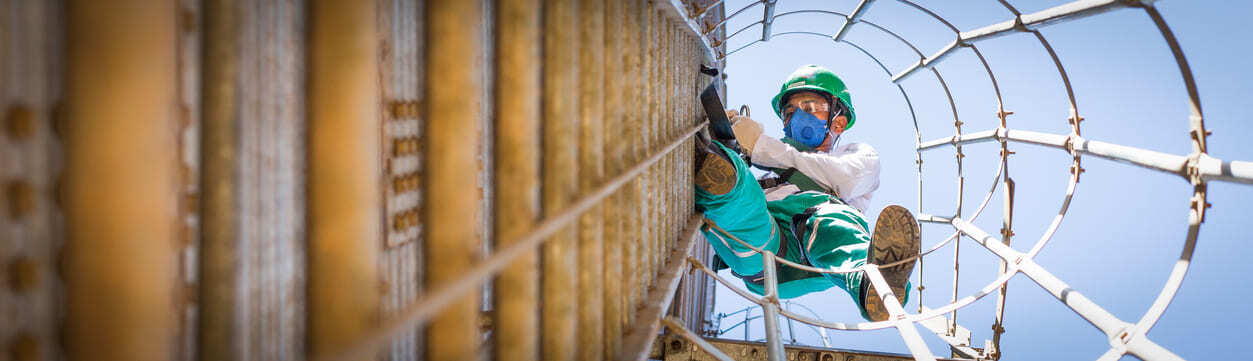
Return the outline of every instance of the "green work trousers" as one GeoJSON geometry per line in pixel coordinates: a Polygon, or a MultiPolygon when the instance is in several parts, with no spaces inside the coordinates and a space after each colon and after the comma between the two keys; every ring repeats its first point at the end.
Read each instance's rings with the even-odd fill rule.
{"type": "MultiPolygon", "coordinates": [[[[696,205],[704,211],[704,215],[729,234],[749,244],[779,254],[780,242],[787,242],[786,253],[782,258],[800,264],[822,269],[849,269],[865,264],[871,236],[867,222],[861,212],[830,195],[813,191],[792,194],[783,199],[767,202],[763,191],[742,159],[732,156],[737,175],[737,183],[728,194],[715,195],[696,187],[696,205]],[[809,210],[812,214],[793,229],[793,217],[809,210]]],[[[866,317],[860,293],[864,272],[838,273],[814,273],[778,263],[777,272],[779,297],[787,299],[825,290],[835,286],[845,290],[866,317]]],[[[762,256],[712,227],[703,227],[702,232],[721,260],[737,275],[759,275],[763,269],[762,256]]],[[[764,294],[764,284],[745,281],[746,289],[758,294],[764,294]]],[[[718,144],[728,154],[736,154],[718,144]]],[[[908,300],[908,290],[904,296],[908,300]]]]}

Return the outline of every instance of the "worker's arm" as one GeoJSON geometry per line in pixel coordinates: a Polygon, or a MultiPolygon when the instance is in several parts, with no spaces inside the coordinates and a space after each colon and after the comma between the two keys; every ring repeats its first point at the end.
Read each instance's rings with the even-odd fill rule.
{"type": "Polygon", "coordinates": [[[833,191],[843,199],[849,200],[861,197],[877,189],[879,172],[879,158],[877,152],[867,144],[852,144],[842,147],[831,153],[810,153],[802,152],[779,140],[763,134],[756,139],[751,158],[754,163],[773,168],[795,168],[825,188],[833,191]]]}

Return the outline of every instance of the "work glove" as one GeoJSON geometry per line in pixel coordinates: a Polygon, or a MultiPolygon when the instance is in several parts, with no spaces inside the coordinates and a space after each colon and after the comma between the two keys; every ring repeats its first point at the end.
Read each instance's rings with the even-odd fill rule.
{"type": "Polygon", "coordinates": [[[731,125],[737,141],[746,155],[751,155],[756,142],[763,132],[763,126],[759,123],[747,116],[739,115],[736,110],[727,110],[727,116],[731,121],[731,125]]]}

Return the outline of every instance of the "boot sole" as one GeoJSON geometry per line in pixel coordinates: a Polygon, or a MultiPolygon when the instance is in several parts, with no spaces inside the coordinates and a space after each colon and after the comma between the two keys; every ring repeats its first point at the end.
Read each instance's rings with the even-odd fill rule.
{"type": "Polygon", "coordinates": [[[722,195],[731,191],[736,184],[736,170],[734,165],[729,161],[713,151],[708,151],[710,154],[705,155],[698,170],[694,181],[697,186],[714,195],[722,195]]]}
{"type": "MultiPolygon", "coordinates": [[[[920,250],[920,232],[915,218],[906,208],[896,205],[892,205],[885,208],[878,217],[868,253],[868,263],[877,265],[888,264],[917,255],[920,250]]],[[[916,262],[906,262],[896,266],[879,269],[897,299],[903,304],[906,293],[905,287],[916,262]]],[[[871,284],[863,295],[866,312],[872,321],[883,321],[890,317],[882,299],[871,284]]],[[[869,278],[862,281],[869,282],[869,278]]]]}

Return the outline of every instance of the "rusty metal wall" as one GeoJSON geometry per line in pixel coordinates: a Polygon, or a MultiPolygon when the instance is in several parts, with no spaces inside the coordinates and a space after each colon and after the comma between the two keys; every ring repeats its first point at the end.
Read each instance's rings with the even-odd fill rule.
{"type": "Polygon", "coordinates": [[[305,179],[306,159],[304,146],[306,137],[305,104],[305,4],[298,0],[248,1],[249,8],[242,10],[240,113],[240,218],[241,279],[240,320],[244,322],[239,337],[242,342],[243,359],[270,360],[298,360],[304,357],[305,263],[305,179]]]}
{"type": "Polygon", "coordinates": [[[247,1],[241,12],[240,96],[239,143],[239,208],[240,292],[238,320],[243,322],[237,336],[241,343],[242,359],[272,360],[287,359],[295,360],[303,358],[304,338],[305,199],[305,114],[304,5],[302,1],[286,0],[282,1],[247,1]]]}
{"type": "MultiPolygon", "coordinates": [[[[670,314],[682,321],[684,326],[695,333],[704,334],[711,325],[713,309],[715,282],[702,274],[689,272],[684,274],[680,288],[670,314]]],[[[698,37],[686,32],[679,32],[675,48],[681,53],[677,58],[681,63],[673,79],[677,83],[676,91],[694,94],[703,89],[714,78],[698,74],[699,65],[715,66],[712,57],[706,55],[698,37]]],[[[709,15],[699,19],[699,27],[710,28],[723,18],[723,7],[716,4],[716,0],[683,1],[688,14],[694,14],[708,8],[709,15]]],[[[677,119],[687,119],[688,124],[694,119],[700,119],[705,116],[698,100],[678,97],[685,101],[676,108],[680,115],[677,119]]],[[[711,248],[703,237],[698,237],[697,243],[690,256],[705,264],[710,264],[714,255],[711,248]]],[[[690,207],[693,201],[689,196],[679,204],[690,207]]]]}
{"type": "Polygon", "coordinates": [[[183,128],[178,119],[178,8],[174,2],[130,0],[111,2],[69,1],[66,6],[65,107],[65,178],[62,184],[67,235],[63,274],[66,291],[66,322],[64,328],[64,346],[69,358],[83,360],[164,360],[178,357],[178,333],[183,307],[176,297],[180,290],[178,255],[183,249],[177,237],[181,230],[178,134],[183,128]]]}
{"type": "MultiPolygon", "coordinates": [[[[379,62],[382,98],[383,170],[387,184],[384,190],[385,242],[380,259],[381,293],[381,309],[384,317],[395,315],[412,302],[421,291],[421,246],[422,230],[419,215],[422,198],[421,180],[422,166],[421,151],[422,147],[421,84],[423,75],[421,71],[423,34],[422,2],[417,0],[379,0],[378,22],[380,41],[379,62]]],[[[420,330],[413,328],[392,343],[391,348],[381,356],[388,360],[415,360],[422,354],[420,347],[420,330]]]]}
{"type": "MultiPolygon", "coordinates": [[[[306,114],[305,109],[305,2],[296,0],[274,1],[238,0],[211,3],[205,15],[206,53],[202,63],[204,67],[203,155],[204,209],[201,268],[200,358],[212,360],[297,360],[305,358],[305,270],[306,266],[305,227],[306,114]]],[[[193,80],[201,70],[196,68],[183,72],[193,80]]],[[[187,114],[201,114],[190,107],[187,114]]]]}
{"type": "MultiPolygon", "coordinates": [[[[481,192],[469,192],[482,169],[474,166],[481,158],[482,120],[483,108],[481,96],[483,89],[480,58],[483,44],[481,28],[466,25],[482,23],[484,4],[472,1],[430,0],[426,2],[425,59],[423,68],[426,73],[424,115],[429,120],[425,124],[424,162],[428,167],[422,178],[427,203],[434,206],[422,208],[425,236],[423,244],[424,268],[424,284],[433,288],[458,286],[459,277],[474,263],[481,250],[481,192]]],[[[431,359],[468,359],[475,357],[479,344],[479,296],[473,291],[457,298],[427,326],[425,337],[425,357],[431,359]]]]}
{"type": "Polygon", "coordinates": [[[178,251],[178,279],[182,285],[175,290],[176,306],[179,312],[178,342],[176,360],[194,360],[197,348],[196,342],[198,322],[198,271],[200,255],[200,191],[200,141],[201,47],[202,33],[199,28],[201,14],[200,1],[180,0],[176,21],[178,31],[176,35],[177,45],[177,90],[178,94],[176,107],[179,173],[178,186],[178,233],[176,247],[178,251]]]}
{"type": "Polygon", "coordinates": [[[384,242],[383,189],[385,185],[380,152],[382,148],[378,55],[378,3],[324,0],[313,0],[309,5],[308,94],[307,104],[309,125],[308,210],[309,239],[308,296],[308,350],[315,356],[333,355],[350,349],[381,322],[379,283],[380,250],[384,242]]]}
{"type": "Polygon", "coordinates": [[[63,238],[60,206],[55,202],[58,178],[62,167],[62,144],[54,124],[57,105],[62,96],[63,60],[62,23],[58,15],[62,10],[60,1],[0,0],[0,113],[0,184],[0,320],[0,360],[52,360],[62,356],[57,330],[61,313],[59,305],[61,289],[57,266],[63,238]]]}
{"type": "MultiPolygon", "coordinates": [[[[540,155],[539,142],[541,71],[541,10],[539,0],[509,0],[499,2],[494,28],[498,31],[493,43],[496,55],[494,67],[500,73],[492,88],[496,112],[509,115],[495,117],[494,150],[494,228],[497,249],[516,245],[518,237],[530,233],[539,217],[539,185],[540,155]]],[[[539,307],[538,252],[528,252],[510,265],[493,281],[491,358],[496,360],[529,361],[539,359],[539,316],[536,311],[539,307]]]]}
{"type": "MultiPolygon", "coordinates": [[[[190,360],[302,359],[337,355],[371,334],[371,325],[410,317],[428,296],[423,289],[452,285],[470,267],[510,246],[538,221],[568,222],[558,240],[532,249],[530,266],[522,265],[517,292],[534,292],[531,324],[550,329],[519,345],[521,358],[614,358],[634,343],[627,336],[656,334],[655,306],[676,298],[685,320],[702,318],[703,283],[686,282],[678,294],[675,261],[691,215],[689,129],[699,121],[694,102],[698,43],[662,5],[643,0],[552,3],[522,3],[499,15],[497,1],[376,0],[370,6],[259,0],[181,1],[158,17],[174,31],[168,75],[172,92],[141,96],[170,97],[169,129],[149,134],[155,146],[169,146],[171,162],[145,164],[158,172],[169,170],[169,191],[154,196],[172,206],[169,249],[149,249],[143,254],[171,267],[174,283],[149,283],[131,292],[166,294],[173,304],[146,312],[171,342],[140,349],[142,356],[190,360]],[[496,193],[500,179],[503,136],[529,133],[531,170],[517,168],[523,178],[531,171],[530,198],[496,193]],[[512,90],[495,87],[510,68],[495,57],[509,53],[532,60],[513,64],[532,73],[528,93],[504,102],[512,90]],[[430,185],[467,191],[434,209],[424,209],[430,185]],[[519,223],[494,209],[497,203],[530,208],[531,218],[519,223]],[[534,31],[529,43],[515,48],[496,27],[534,31]],[[535,113],[515,126],[502,126],[514,113],[496,114],[497,107],[535,113]],[[456,224],[461,228],[446,228],[435,245],[425,242],[429,226],[456,224]],[[466,174],[460,177],[427,174],[429,163],[466,174]],[[430,29],[466,29],[467,23],[453,18],[479,21],[464,36],[430,29]],[[589,197],[603,197],[589,210],[577,202],[589,197]],[[431,129],[445,133],[440,142],[424,137],[431,129]],[[456,217],[443,206],[465,204],[456,217]],[[353,291],[332,288],[352,279],[353,291]],[[433,89],[446,95],[428,103],[433,89]],[[376,121],[357,122],[360,115],[373,115],[376,121]],[[438,85],[425,81],[440,72],[438,85]],[[428,125],[428,116],[446,120],[428,125]],[[630,170],[649,163],[648,171],[630,170]]],[[[62,154],[52,121],[59,113],[63,27],[59,2],[0,0],[1,98],[5,113],[0,162],[4,217],[0,217],[0,266],[7,281],[0,291],[0,312],[19,316],[0,325],[0,340],[11,348],[0,359],[58,359],[58,283],[53,270],[65,228],[54,200],[62,154]]],[[[422,332],[415,322],[384,343],[378,356],[395,361],[481,353],[485,340],[422,332]]],[[[487,335],[469,309],[496,311],[513,300],[496,296],[495,289],[514,282],[482,283],[482,296],[462,299],[458,316],[445,312],[430,327],[487,335]]],[[[78,298],[77,326],[110,316],[86,312],[78,298]]],[[[100,264],[80,251],[71,264],[77,272],[100,264]]],[[[80,328],[72,344],[101,347],[80,328]]],[[[79,272],[78,293],[100,286],[79,272]]],[[[79,212],[82,226],[91,226],[102,214],[79,212]]],[[[78,142],[114,141],[78,131],[78,142]]],[[[136,334],[118,333],[124,347],[135,347],[136,334]]],[[[80,201],[88,180],[74,178],[80,201]]],[[[116,267],[105,276],[130,272],[116,267]]],[[[694,256],[709,256],[702,244],[694,256]]],[[[76,159],[96,159],[82,151],[76,159]]]]}

